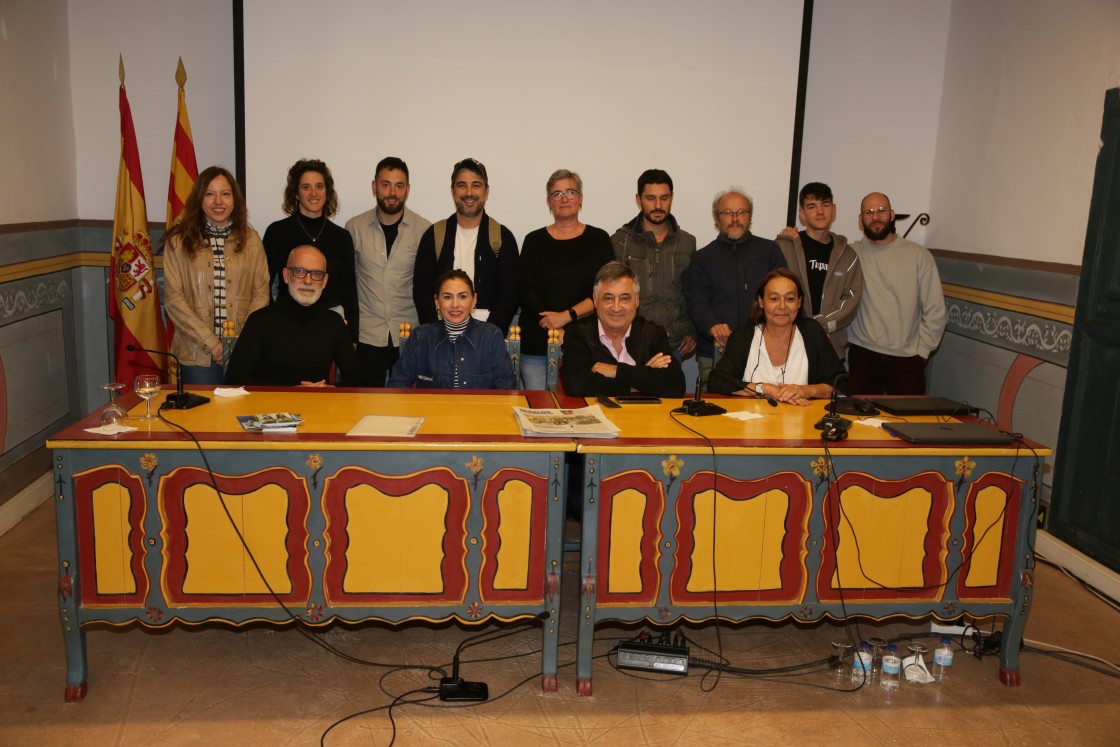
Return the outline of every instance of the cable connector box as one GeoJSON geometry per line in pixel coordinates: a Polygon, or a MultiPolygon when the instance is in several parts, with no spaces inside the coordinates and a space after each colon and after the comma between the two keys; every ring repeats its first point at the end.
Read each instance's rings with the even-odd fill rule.
{"type": "Polygon", "coordinates": [[[616,664],[619,668],[684,675],[688,673],[689,652],[688,648],[664,645],[625,642],[619,644],[617,648],[616,664]]]}
{"type": "Polygon", "coordinates": [[[488,700],[488,685],[483,682],[471,682],[458,678],[441,678],[439,689],[439,700],[446,702],[480,702],[488,700]]]}

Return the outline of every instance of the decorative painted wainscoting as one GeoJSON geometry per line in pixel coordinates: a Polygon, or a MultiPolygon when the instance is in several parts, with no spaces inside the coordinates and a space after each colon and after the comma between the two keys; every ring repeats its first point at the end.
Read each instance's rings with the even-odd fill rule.
{"type": "MultiPolygon", "coordinates": [[[[945,295],[949,323],[942,344],[930,363],[930,392],[969,402],[989,411],[1001,428],[1018,432],[1057,449],[1058,429],[1070,350],[1079,268],[1073,266],[1011,260],[934,249],[945,295]]],[[[1053,457],[1047,460],[1043,501],[1048,505],[1053,464],[1053,457]]]]}

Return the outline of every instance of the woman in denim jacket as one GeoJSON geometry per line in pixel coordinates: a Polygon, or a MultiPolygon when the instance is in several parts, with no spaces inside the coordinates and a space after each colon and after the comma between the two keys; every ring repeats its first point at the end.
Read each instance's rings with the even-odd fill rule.
{"type": "Polygon", "coordinates": [[[481,322],[470,316],[478,300],[471,279],[463,270],[448,270],[437,279],[435,301],[439,321],[419,326],[401,347],[399,360],[395,364],[385,386],[389,388],[502,389],[516,389],[517,382],[502,334],[494,325],[481,322]]]}

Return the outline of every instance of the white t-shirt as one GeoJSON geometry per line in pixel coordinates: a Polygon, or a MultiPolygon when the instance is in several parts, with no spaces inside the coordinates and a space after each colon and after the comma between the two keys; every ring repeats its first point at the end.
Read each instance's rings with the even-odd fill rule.
{"type": "MultiPolygon", "coordinates": [[[[456,223],[456,235],[454,251],[453,269],[458,269],[463,271],[474,280],[475,261],[474,256],[479,230],[479,225],[472,228],[464,228],[456,223]]],[[[487,321],[489,314],[489,309],[476,308],[471,315],[479,321],[487,321]]]]}

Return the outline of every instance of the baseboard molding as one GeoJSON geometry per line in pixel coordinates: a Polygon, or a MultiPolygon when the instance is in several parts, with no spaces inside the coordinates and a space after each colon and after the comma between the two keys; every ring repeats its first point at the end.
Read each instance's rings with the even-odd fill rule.
{"type": "Polygon", "coordinates": [[[53,492],[52,473],[46,472],[27,487],[0,506],[0,537],[17,524],[28,514],[48,499],[53,492]]]}
{"type": "Polygon", "coordinates": [[[1120,575],[1046,532],[1038,531],[1036,536],[1035,547],[1038,554],[1060,566],[1113,599],[1120,600],[1120,575]]]}

